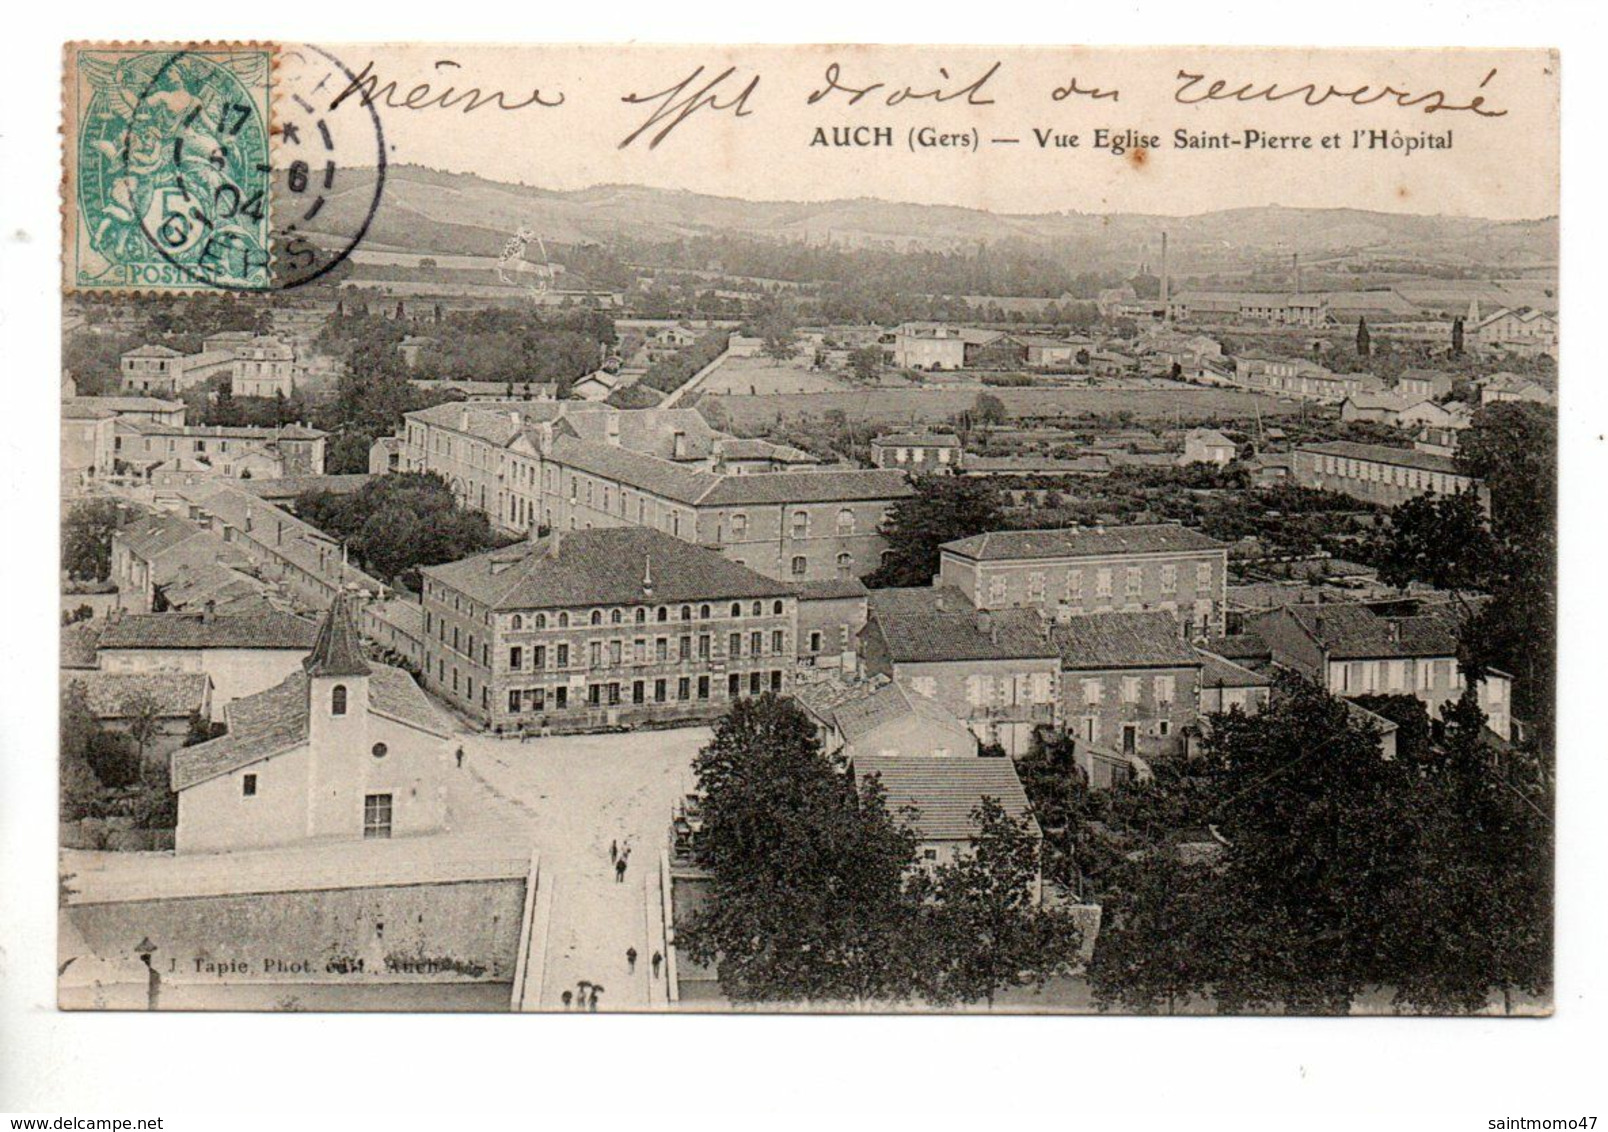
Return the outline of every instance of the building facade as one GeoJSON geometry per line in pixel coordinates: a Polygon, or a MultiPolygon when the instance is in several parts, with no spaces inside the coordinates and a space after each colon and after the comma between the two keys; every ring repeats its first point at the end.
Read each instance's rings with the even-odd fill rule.
{"type": "Polygon", "coordinates": [[[712,719],[741,697],[790,691],[797,653],[798,599],[792,588],[669,535],[646,528],[613,527],[552,534],[543,539],[424,570],[423,667],[426,687],[494,729],[571,731],[712,719]]]}
{"type": "Polygon", "coordinates": [[[1459,471],[1453,458],[1415,449],[1339,441],[1300,446],[1292,452],[1292,481],[1298,486],[1340,493],[1378,506],[1393,507],[1424,494],[1449,495],[1479,487],[1479,481],[1459,471]]]}
{"type": "Polygon", "coordinates": [[[955,587],[978,609],[1031,608],[1058,619],[1092,613],[1166,611],[1202,634],[1222,632],[1226,605],[1227,545],[1174,523],[1129,526],[992,532],[948,543],[941,548],[938,584],[955,587]]]}

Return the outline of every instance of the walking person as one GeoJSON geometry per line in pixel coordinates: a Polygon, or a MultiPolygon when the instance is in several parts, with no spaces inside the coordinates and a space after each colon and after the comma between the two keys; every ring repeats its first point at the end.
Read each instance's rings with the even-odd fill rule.
{"type": "Polygon", "coordinates": [[[560,996],[565,1011],[569,1011],[572,1005],[573,995],[571,991],[567,990],[560,996]]]}
{"type": "Polygon", "coordinates": [[[611,865],[618,863],[619,854],[619,850],[617,841],[611,841],[610,852],[611,865]]]}
{"type": "Polygon", "coordinates": [[[465,756],[465,752],[462,746],[459,746],[456,751],[456,763],[458,768],[461,769],[463,765],[465,756]]]}
{"type": "Polygon", "coordinates": [[[623,879],[627,866],[626,861],[623,857],[615,862],[616,883],[623,883],[623,879]]]}
{"type": "Polygon", "coordinates": [[[576,1000],[576,1006],[580,1009],[584,1010],[593,984],[588,981],[583,980],[578,983],[576,1000]]]}
{"type": "Polygon", "coordinates": [[[660,970],[663,960],[663,956],[660,952],[656,950],[651,957],[652,975],[655,980],[659,979],[660,970]]]}
{"type": "Polygon", "coordinates": [[[626,955],[628,963],[628,973],[633,974],[638,955],[637,951],[633,946],[628,948],[626,955]]]}
{"type": "Polygon", "coordinates": [[[601,985],[593,985],[588,1002],[588,1008],[590,1012],[597,1012],[598,1006],[598,1000],[604,989],[601,985]]]}

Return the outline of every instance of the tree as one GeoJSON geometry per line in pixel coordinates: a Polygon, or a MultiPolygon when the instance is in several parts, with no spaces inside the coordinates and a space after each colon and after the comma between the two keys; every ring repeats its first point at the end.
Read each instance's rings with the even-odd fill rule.
{"type": "Polygon", "coordinates": [[[1220,882],[1207,866],[1182,864],[1172,853],[1152,850],[1120,865],[1120,880],[1102,906],[1102,922],[1097,946],[1087,973],[1096,1004],[1102,1009],[1117,1007],[1141,1013],[1164,1012],[1170,1016],[1209,989],[1218,948],[1209,933],[1210,924],[1202,912],[1212,907],[1220,882]]]}
{"type": "Polygon", "coordinates": [[[159,733],[161,721],[161,705],[149,692],[138,691],[126,696],[121,706],[123,715],[127,722],[126,734],[134,745],[136,756],[143,762],[148,744],[159,733]]]}
{"type": "Polygon", "coordinates": [[[1476,591],[1488,585],[1493,575],[1498,550],[1477,491],[1472,489],[1452,495],[1422,495],[1398,505],[1392,513],[1390,528],[1379,549],[1378,559],[1381,581],[1404,589],[1411,581],[1422,581],[1441,589],[1461,593],[1476,591]]]}
{"type": "Polygon", "coordinates": [[[764,326],[762,350],[766,356],[778,362],[787,362],[798,354],[800,347],[796,333],[790,324],[780,319],[773,319],[764,326]]]}
{"type": "Polygon", "coordinates": [[[1453,357],[1462,357],[1465,349],[1465,321],[1463,317],[1456,317],[1453,322],[1451,332],[1451,353],[1453,357]]]}
{"type": "Polygon", "coordinates": [[[1002,400],[996,395],[989,393],[981,393],[976,396],[973,408],[973,416],[979,425],[988,426],[997,426],[1003,424],[1007,418],[1006,408],[1002,400]]]}
{"type": "Polygon", "coordinates": [[[62,565],[71,578],[86,581],[99,581],[108,578],[111,568],[111,542],[118,525],[119,514],[117,501],[109,499],[80,500],[71,506],[62,524],[62,565]]]}
{"type": "Polygon", "coordinates": [[[1001,527],[1002,513],[997,489],[984,478],[927,475],[913,478],[914,494],[894,502],[882,530],[891,550],[882,565],[865,579],[873,587],[930,585],[938,570],[941,544],[1001,527]]]}
{"type": "Polygon", "coordinates": [[[919,934],[926,942],[926,962],[934,970],[927,997],[939,1005],[986,1000],[991,1007],[999,990],[1031,985],[1042,986],[1051,978],[1070,973],[1080,959],[1081,931],[1069,913],[1039,907],[1040,843],[1026,818],[1012,818],[995,797],[984,797],[972,816],[978,827],[969,852],[927,874],[919,874],[914,890],[922,899],[922,920],[929,926],[919,934]]]}
{"type": "Polygon", "coordinates": [[[1369,357],[1371,353],[1371,337],[1365,317],[1359,317],[1356,332],[1356,353],[1358,357],[1363,358],[1369,357]]]}
{"type": "Polygon", "coordinates": [[[914,838],[894,821],[876,791],[857,799],[852,784],[820,749],[812,722],[792,701],[768,694],[738,701],[716,725],[713,738],[696,759],[695,768],[704,798],[704,826],[698,845],[700,863],[713,875],[712,899],[677,927],[678,942],[695,962],[715,964],[723,991],[738,1002],[884,1002],[908,1000],[919,986],[919,950],[914,932],[915,908],[902,879],[914,860],[914,838]]]}
{"type": "Polygon", "coordinates": [[[850,351],[848,358],[850,372],[857,379],[864,382],[876,381],[881,369],[882,361],[882,351],[876,346],[861,346],[850,351]]]}

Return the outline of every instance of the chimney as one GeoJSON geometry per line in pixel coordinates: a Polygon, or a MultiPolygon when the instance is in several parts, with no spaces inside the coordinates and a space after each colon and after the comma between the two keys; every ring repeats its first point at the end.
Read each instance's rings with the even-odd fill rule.
{"type": "Polygon", "coordinates": [[[644,597],[651,598],[654,592],[654,585],[651,570],[651,554],[645,556],[645,565],[642,586],[644,597]]]}
{"type": "Polygon", "coordinates": [[[976,619],[976,625],[979,632],[994,636],[994,620],[992,612],[987,609],[978,609],[976,619]]]}
{"type": "Polygon", "coordinates": [[[511,423],[516,430],[522,428],[522,418],[521,413],[517,411],[514,411],[510,414],[511,418],[511,423]]]}
{"type": "Polygon", "coordinates": [[[672,439],[673,446],[672,451],[672,459],[681,460],[686,457],[686,435],[684,430],[678,429],[673,432],[672,439]]]}
{"type": "Polygon", "coordinates": [[[458,417],[458,423],[459,431],[467,431],[469,411],[466,405],[460,407],[458,417]]]}
{"type": "Polygon", "coordinates": [[[203,603],[202,618],[203,622],[209,622],[213,620],[216,614],[216,603],[214,599],[209,598],[203,603]]]}
{"type": "Polygon", "coordinates": [[[548,545],[546,554],[548,558],[555,559],[559,556],[562,538],[562,531],[560,527],[555,526],[550,530],[548,545]]]}
{"type": "Polygon", "coordinates": [[[942,592],[938,592],[935,596],[934,605],[937,612],[945,612],[945,601],[942,592]]]}

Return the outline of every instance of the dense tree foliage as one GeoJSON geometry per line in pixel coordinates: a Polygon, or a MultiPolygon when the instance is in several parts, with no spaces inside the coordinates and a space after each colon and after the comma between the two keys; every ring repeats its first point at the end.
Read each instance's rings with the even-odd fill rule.
{"type": "MultiPolygon", "coordinates": [[[[1550,980],[1550,784],[1538,761],[1521,751],[1496,749],[1487,741],[1483,717],[1470,695],[1452,709],[1439,741],[1424,744],[1419,758],[1382,758],[1377,730],[1316,684],[1281,675],[1270,709],[1252,717],[1236,712],[1211,717],[1201,758],[1183,774],[1158,774],[1154,783],[1125,787],[1100,813],[1105,838],[1119,849],[1097,874],[1106,916],[1089,974],[1098,1002],[1135,1010],[1175,1009],[1194,1001],[1221,1011],[1345,1012],[1365,998],[1408,1010],[1465,1011],[1485,1008],[1497,993],[1543,993],[1550,980]],[[1189,859],[1176,852],[1179,833],[1208,827],[1224,846],[1215,859],[1189,859]]],[[[1025,775],[1037,806],[1045,779],[1025,775]]]]}
{"type": "Polygon", "coordinates": [[[434,473],[398,473],[372,479],[357,492],[342,494],[311,490],[296,498],[296,514],[343,543],[359,566],[380,578],[417,593],[421,585],[419,568],[458,560],[512,541],[495,533],[484,513],[459,506],[446,482],[434,473]]]}
{"type": "Polygon", "coordinates": [[[927,475],[914,478],[914,494],[893,503],[882,530],[891,550],[882,565],[864,580],[872,587],[929,586],[939,570],[939,548],[944,543],[1002,527],[998,490],[985,478],[927,475]]]}
{"type": "Polygon", "coordinates": [[[884,1005],[919,999],[944,1004],[991,1000],[1001,989],[1038,983],[1069,970],[1077,955],[1079,935],[1068,915],[1039,909],[1036,899],[1036,846],[1025,824],[1010,819],[993,799],[982,801],[973,855],[926,873],[917,866],[916,844],[903,815],[892,813],[875,781],[858,790],[843,769],[821,751],[812,721],[791,701],[768,694],[734,704],[695,763],[705,808],[698,856],[713,878],[712,898],[677,927],[679,944],[694,961],[715,964],[723,991],[738,1002],[884,1005]]]}
{"type": "Polygon", "coordinates": [[[109,577],[111,565],[111,542],[119,521],[118,503],[111,499],[86,499],[74,503],[68,510],[62,522],[62,567],[70,578],[81,581],[100,581],[109,577]]]}

